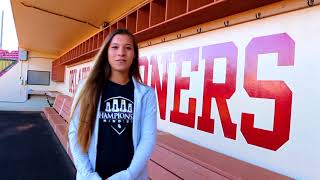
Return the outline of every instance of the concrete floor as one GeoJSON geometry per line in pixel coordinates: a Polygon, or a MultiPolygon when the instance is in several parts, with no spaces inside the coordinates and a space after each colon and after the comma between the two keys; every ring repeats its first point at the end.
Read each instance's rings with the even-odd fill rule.
{"type": "MultiPolygon", "coordinates": [[[[49,107],[49,105],[47,101],[46,96],[40,95],[32,95],[27,101],[22,103],[10,102],[0,102],[0,111],[43,111],[41,110],[45,107],[49,107]]],[[[50,100],[50,103],[53,103],[53,100],[50,100]]]]}

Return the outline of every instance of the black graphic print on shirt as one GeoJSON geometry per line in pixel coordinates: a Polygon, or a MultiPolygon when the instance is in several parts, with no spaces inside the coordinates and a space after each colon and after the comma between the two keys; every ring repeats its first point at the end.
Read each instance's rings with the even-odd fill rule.
{"type": "Polygon", "coordinates": [[[105,105],[105,110],[100,112],[100,119],[102,119],[104,123],[105,123],[109,124],[112,129],[119,135],[121,135],[126,129],[128,123],[132,123],[133,119],[133,102],[130,100],[121,96],[117,96],[119,97],[113,97],[108,99],[104,101],[105,105]]]}

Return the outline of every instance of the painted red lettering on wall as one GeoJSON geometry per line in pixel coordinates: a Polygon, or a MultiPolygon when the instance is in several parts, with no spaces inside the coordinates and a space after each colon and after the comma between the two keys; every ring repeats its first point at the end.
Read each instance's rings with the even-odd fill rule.
{"type": "Polygon", "coordinates": [[[294,53],[295,45],[293,40],[286,34],[276,34],[276,35],[254,38],[249,44],[246,49],[246,61],[245,66],[244,87],[250,97],[259,98],[274,99],[275,101],[274,125],[272,131],[256,128],[254,126],[254,114],[242,113],[241,122],[241,131],[248,143],[251,144],[273,150],[279,149],[283,144],[289,140],[292,103],[292,92],[284,81],[257,80],[258,58],[258,54],[271,53],[278,53],[278,66],[292,66],[294,63],[294,53]]]}
{"type": "Polygon", "coordinates": [[[78,69],[76,69],[70,70],[69,87],[69,92],[73,94],[76,92],[78,85],[81,80],[86,78],[89,75],[91,67],[89,66],[81,68],[80,68],[78,72],[78,69]]]}
{"type": "Polygon", "coordinates": [[[189,98],[188,109],[188,113],[184,113],[180,112],[180,106],[181,90],[189,90],[190,88],[190,77],[182,77],[182,63],[185,62],[191,61],[191,70],[193,71],[197,71],[198,69],[199,55],[199,48],[193,48],[191,49],[181,50],[174,53],[174,58],[173,56],[174,61],[176,64],[175,79],[174,98],[174,105],[173,109],[170,114],[170,121],[176,123],[187,126],[193,128],[194,128],[195,120],[196,99],[194,98],[189,98]]]}
{"type": "MultiPolygon", "coordinates": [[[[291,119],[292,99],[292,92],[284,81],[274,80],[257,80],[258,64],[258,54],[278,53],[278,66],[293,66],[294,62],[294,55],[295,47],[294,42],[286,33],[254,38],[246,47],[244,77],[244,85],[236,87],[237,75],[238,65],[238,49],[233,42],[229,42],[182,50],[151,56],[149,60],[147,56],[139,58],[139,66],[144,68],[143,83],[150,83],[152,87],[156,89],[157,95],[160,118],[178,124],[213,134],[216,126],[214,119],[210,117],[214,107],[211,106],[212,100],[216,101],[218,111],[222,126],[224,137],[237,140],[237,124],[233,123],[241,120],[241,133],[249,144],[272,150],[277,150],[289,140],[291,119]],[[272,131],[261,129],[254,127],[254,114],[246,112],[233,116],[241,119],[232,120],[230,112],[232,112],[227,100],[231,99],[236,90],[243,90],[242,87],[247,92],[250,98],[275,99],[274,116],[274,126],[272,131]],[[183,63],[191,63],[191,69],[192,73],[198,73],[199,56],[199,52],[203,52],[201,58],[205,60],[204,75],[204,86],[200,91],[203,98],[202,102],[192,97],[187,99],[187,103],[182,106],[188,106],[187,114],[182,112],[180,106],[182,102],[181,97],[182,90],[189,90],[198,87],[191,87],[191,85],[198,86],[196,82],[191,82],[190,77],[182,76],[182,71],[183,63]],[[224,83],[215,83],[214,61],[222,60],[217,58],[226,58],[226,71],[224,83]],[[176,63],[175,67],[174,88],[173,92],[168,92],[168,83],[173,81],[168,71],[170,63],[176,63]],[[173,109],[170,109],[170,118],[166,119],[167,115],[168,99],[168,93],[173,93],[173,109]],[[196,114],[196,103],[202,103],[202,113],[198,118],[198,124],[195,128],[196,114]],[[149,62],[152,67],[151,82],[148,82],[149,62]]],[[[81,68],[81,75],[77,73],[77,68],[70,71],[69,91],[74,93],[79,80],[87,77],[91,67],[81,68]]]]}
{"type": "Polygon", "coordinates": [[[70,79],[69,83],[70,81],[70,85],[69,88],[70,86],[69,90],[71,90],[68,92],[73,93],[75,93],[76,87],[77,70],[78,69],[73,69],[75,70],[71,70],[70,73],[70,79]]]}
{"type": "Polygon", "coordinates": [[[152,56],[151,59],[152,70],[151,83],[151,87],[155,88],[157,92],[158,103],[159,107],[160,118],[163,120],[165,120],[167,103],[167,82],[168,76],[167,67],[167,63],[171,58],[171,54],[169,53],[167,54],[165,54],[158,56],[162,59],[157,59],[157,56],[152,56]],[[159,66],[158,62],[162,62],[161,63],[163,66],[163,70],[162,81],[160,84],[159,66]]]}
{"type": "MultiPolygon", "coordinates": [[[[284,33],[264,37],[254,38],[249,44],[246,49],[246,58],[244,82],[244,88],[250,97],[255,98],[275,99],[275,103],[274,126],[272,131],[260,129],[253,126],[254,118],[254,114],[242,113],[241,120],[241,131],[248,143],[257,146],[272,150],[276,150],[289,140],[292,102],[292,92],[285,82],[281,81],[275,81],[257,80],[257,58],[258,54],[274,53],[279,53],[278,66],[292,66],[294,61],[294,42],[288,35],[284,33]]],[[[227,101],[234,94],[236,89],[237,59],[237,47],[231,42],[202,47],[202,57],[205,61],[204,85],[203,94],[202,114],[198,119],[198,124],[197,129],[210,133],[214,133],[214,120],[209,117],[213,107],[211,107],[212,98],[215,98],[225,138],[236,139],[236,124],[232,122],[227,101]],[[213,70],[214,62],[217,58],[226,58],[226,79],[225,83],[214,83],[214,74],[213,70]]],[[[190,90],[190,77],[182,77],[182,62],[191,62],[192,71],[197,71],[199,48],[192,48],[194,49],[181,50],[173,53],[173,60],[166,60],[166,62],[172,62],[176,63],[174,91],[174,100],[173,109],[170,113],[170,121],[176,123],[193,128],[195,127],[195,120],[196,98],[189,98],[188,114],[180,112],[181,94],[181,90],[190,90]]],[[[166,113],[167,81],[167,73],[168,64],[164,67],[164,71],[161,89],[160,86],[159,69],[156,56],[152,56],[150,62],[152,69],[151,86],[156,88],[158,97],[160,116],[161,119],[165,119],[166,113]]],[[[146,72],[148,69],[148,60],[145,57],[142,62],[146,72]]],[[[148,78],[147,73],[144,74],[144,83],[148,78]]],[[[168,53],[169,58],[172,53],[168,53]]]]}
{"type": "Polygon", "coordinates": [[[237,48],[233,42],[213,45],[203,47],[202,52],[202,58],[205,59],[205,66],[204,85],[203,98],[202,115],[198,121],[198,129],[206,132],[213,133],[214,127],[214,120],[210,118],[211,110],[211,103],[213,96],[216,100],[224,134],[225,137],[233,139],[236,139],[236,124],[232,123],[228,107],[226,100],[230,98],[234,93],[236,89],[236,83],[237,61],[237,48]],[[214,78],[214,74],[213,69],[214,63],[217,59],[215,58],[226,58],[226,83],[213,83],[214,78]]]}

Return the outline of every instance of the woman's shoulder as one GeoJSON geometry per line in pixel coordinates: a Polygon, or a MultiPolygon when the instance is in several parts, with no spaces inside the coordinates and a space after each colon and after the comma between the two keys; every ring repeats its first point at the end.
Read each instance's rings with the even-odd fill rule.
{"type": "Polygon", "coordinates": [[[140,82],[136,81],[136,85],[142,92],[147,93],[154,93],[154,88],[150,87],[152,86],[147,85],[142,82],[140,82]]]}
{"type": "Polygon", "coordinates": [[[137,87],[140,91],[145,92],[154,91],[154,89],[148,85],[134,78],[133,79],[136,89],[137,87]]]}

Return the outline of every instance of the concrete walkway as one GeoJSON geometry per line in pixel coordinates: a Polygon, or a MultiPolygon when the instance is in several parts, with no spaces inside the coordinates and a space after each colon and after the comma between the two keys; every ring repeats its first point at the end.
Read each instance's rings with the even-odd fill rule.
{"type": "Polygon", "coordinates": [[[76,169],[54,133],[47,120],[44,120],[40,112],[6,111],[0,111],[0,164],[1,180],[76,180],[76,169]]]}
{"type": "MultiPolygon", "coordinates": [[[[43,111],[41,110],[45,107],[49,107],[49,105],[47,101],[46,96],[40,95],[32,95],[27,101],[22,103],[10,102],[1,102],[0,100],[0,111],[43,111]]],[[[50,102],[54,102],[52,101],[50,100],[50,102]]]]}

